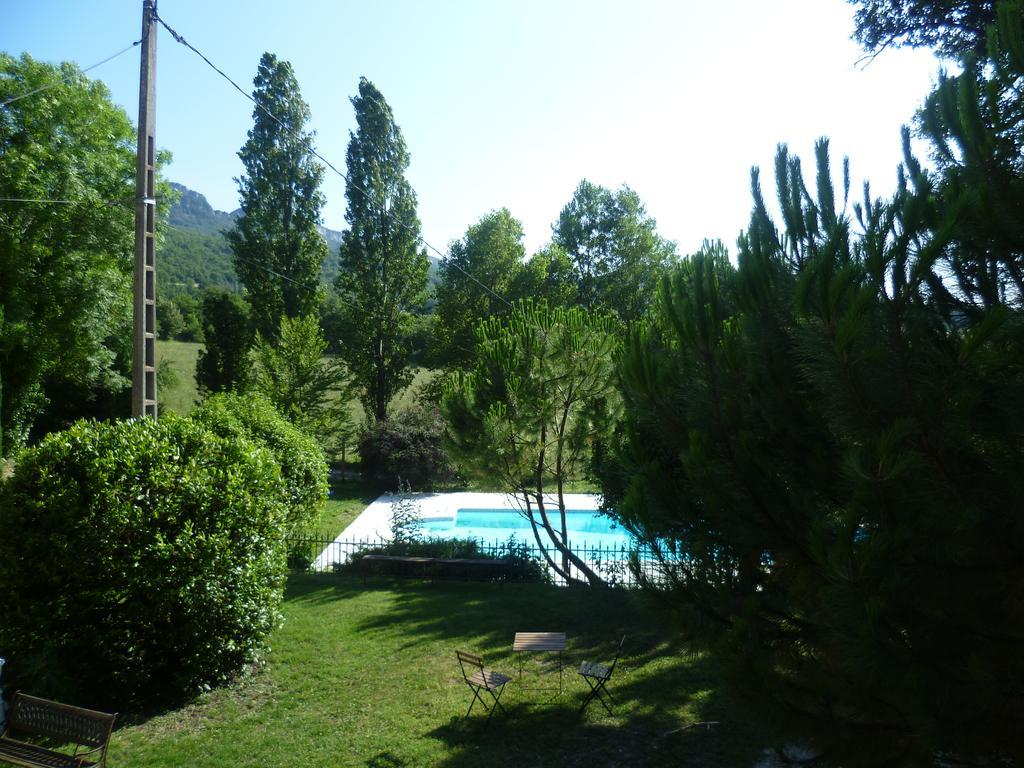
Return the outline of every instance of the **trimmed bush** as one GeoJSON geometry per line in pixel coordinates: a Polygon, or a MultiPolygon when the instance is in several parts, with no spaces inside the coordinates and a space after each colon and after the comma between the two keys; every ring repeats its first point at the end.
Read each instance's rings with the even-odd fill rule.
{"type": "Polygon", "coordinates": [[[9,658],[7,686],[76,704],[134,712],[149,704],[174,702],[225,679],[257,658],[266,636],[278,621],[285,571],[283,536],[288,515],[279,470],[271,452],[256,442],[237,435],[219,436],[195,421],[169,415],[156,422],[148,419],[111,423],[79,422],[66,432],[54,433],[18,457],[14,473],[0,488],[0,652],[9,658]]]}
{"type": "Polygon", "coordinates": [[[392,415],[389,419],[370,425],[360,437],[359,448],[362,470],[366,478],[383,488],[396,488],[406,486],[415,490],[431,490],[435,484],[451,480],[454,474],[450,460],[443,446],[444,422],[437,408],[415,405],[392,415]]]}
{"type": "Polygon", "coordinates": [[[192,412],[191,417],[217,434],[228,439],[248,438],[268,448],[280,466],[281,478],[284,483],[288,510],[288,533],[299,535],[317,518],[327,497],[328,485],[328,469],[324,453],[315,439],[302,432],[277,412],[268,399],[258,395],[243,395],[223,393],[208,398],[192,412]]]}

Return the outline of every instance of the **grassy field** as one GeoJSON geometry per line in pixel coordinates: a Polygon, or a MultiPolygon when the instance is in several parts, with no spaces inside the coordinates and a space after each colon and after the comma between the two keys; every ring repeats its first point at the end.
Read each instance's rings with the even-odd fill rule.
{"type": "Polygon", "coordinates": [[[197,343],[159,340],[157,344],[157,356],[158,366],[167,359],[169,368],[173,371],[174,381],[171,385],[165,385],[158,388],[158,395],[161,408],[186,416],[192,409],[198,400],[195,378],[195,370],[197,358],[202,345],[197,343]]]}
{"type": "Polygon", "coordinates": [[[750,766],[771,740],[749,712],[723,691],[719,673],[707,657],[694,653],[661,613],[654,612],[637,592],[557,588],[540,586],[373,581],[368,586],[344,577],[302,575],[290,580],[285,606],[286,622],[271,638],[272,651],[265,668],[188,706],[118,730],[112,738],[110,765],[149,768],[180,766],[367,766],[387,768],[410,766],[588,766],[750,766]],[[484,654],[489,665],[514,676],[518,666],[510,647],[515,630],[565,630],[568,635],[565,694],[525,690],[527,685],[557,685],[557,674],[543,672],[529,662],[523,680],[512,679],[502,699],[509,711],[486,726],[478,704],[469,720],[462,720],[472,695],[461,679],[454,653],[457,648],[484,654]],[[628,634],[625,652],[609,686],[617,703],[612,717],[595,704],[581,717],[576,713],[587,687],[571,669],[583,658],[608,659],[623,631],[628,634]],[[687,724],[709,720],[721,721],[715,728],[682,730],[687,724]]]}
{"type": "MultiPolygon", "coordinates": [[[[163,407],[183,415],[191,411],[198,400],[194,373],[197,357],[203,344],[165,340],[160,340],[157,345],[157,354],[158,364],[166,359],[174,374],[175,382],[168,386],[161,387],[159,393],[160,400],[163,407]]],[[[393,399],[392,406],[398,408],[405,407],[413,402],[419,389],[437,374],[434,370],[419,368],[415,372],[412,384],[393,399]]],[[[354,420],[358,423],[364,419],[364,412],[360,403],[354,400],[349,405],[354,420]]]]}

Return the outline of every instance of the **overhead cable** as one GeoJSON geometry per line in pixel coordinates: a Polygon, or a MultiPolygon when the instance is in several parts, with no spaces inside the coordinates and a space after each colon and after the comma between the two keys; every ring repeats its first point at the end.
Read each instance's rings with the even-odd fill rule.
{"type": "Polygon", "coordinates": [[[42,86],[20,95],[8,99],[0,103],[0,107],[6,107],[11,104],[20,100],[69,82],[79,75],[90,71],[122,55],[140,44],[143,41],[139,40],[121,50],[88,67],[65,76],[55,82],[42,86]]]}

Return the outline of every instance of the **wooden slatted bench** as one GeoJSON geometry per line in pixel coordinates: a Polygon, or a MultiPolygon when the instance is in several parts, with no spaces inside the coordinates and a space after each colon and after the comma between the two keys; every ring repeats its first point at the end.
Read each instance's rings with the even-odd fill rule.
{"type": "Polygon", "coordinates": [[[443,558],[370,554],[362,556],[359,560],[359,568],[363,571],[364,583],[368,571],[377,570],[391,570],[393,575],[399,575],[429,579],[446,575],[450,576],[461,573],[498,577],[505,581],[511,560],[504,558],[497,559],[479,558],[443,558]],[[388,565],[396,567],[388,569],[388,565]]]}
{"type": "Polygon", "coordinates": [[[0,761],[14,765],[47,768],[99,768],[106,765],[106,753],[116,714],[109,714],[58,703],[18,692],[14,696],[7,717],[6,728],[0,736],[0,761]],[[75,744],[74,752],[67,754],[13,738],[12,733],[23,737],[48,739],[63,744],[75,744]]]}

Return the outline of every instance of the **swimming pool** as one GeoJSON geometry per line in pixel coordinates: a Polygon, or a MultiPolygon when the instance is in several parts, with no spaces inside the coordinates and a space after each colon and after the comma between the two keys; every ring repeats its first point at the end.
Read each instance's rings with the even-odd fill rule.
{"type": "MultiPolygon", "coordinates": [[[[502,508],[458,508],[454,514],[428,515],[423,517],[422,531],[425,538],[446,538],[477,539],[489,544],[495,542],[502,543],[513,536],[519,541],[533,544],[534,536],[529,522],[524,514],[514,509],[502,508]]],[[[627,532],[610,518],[593,509],[566,509],[566,522],[569,541],[573,547],[628,548],[632,543],[632,539],[627,532]]],[[[547,512],[550,522],[557,530],[560,525],[560,519],[557,510],[547,512]]]]}

